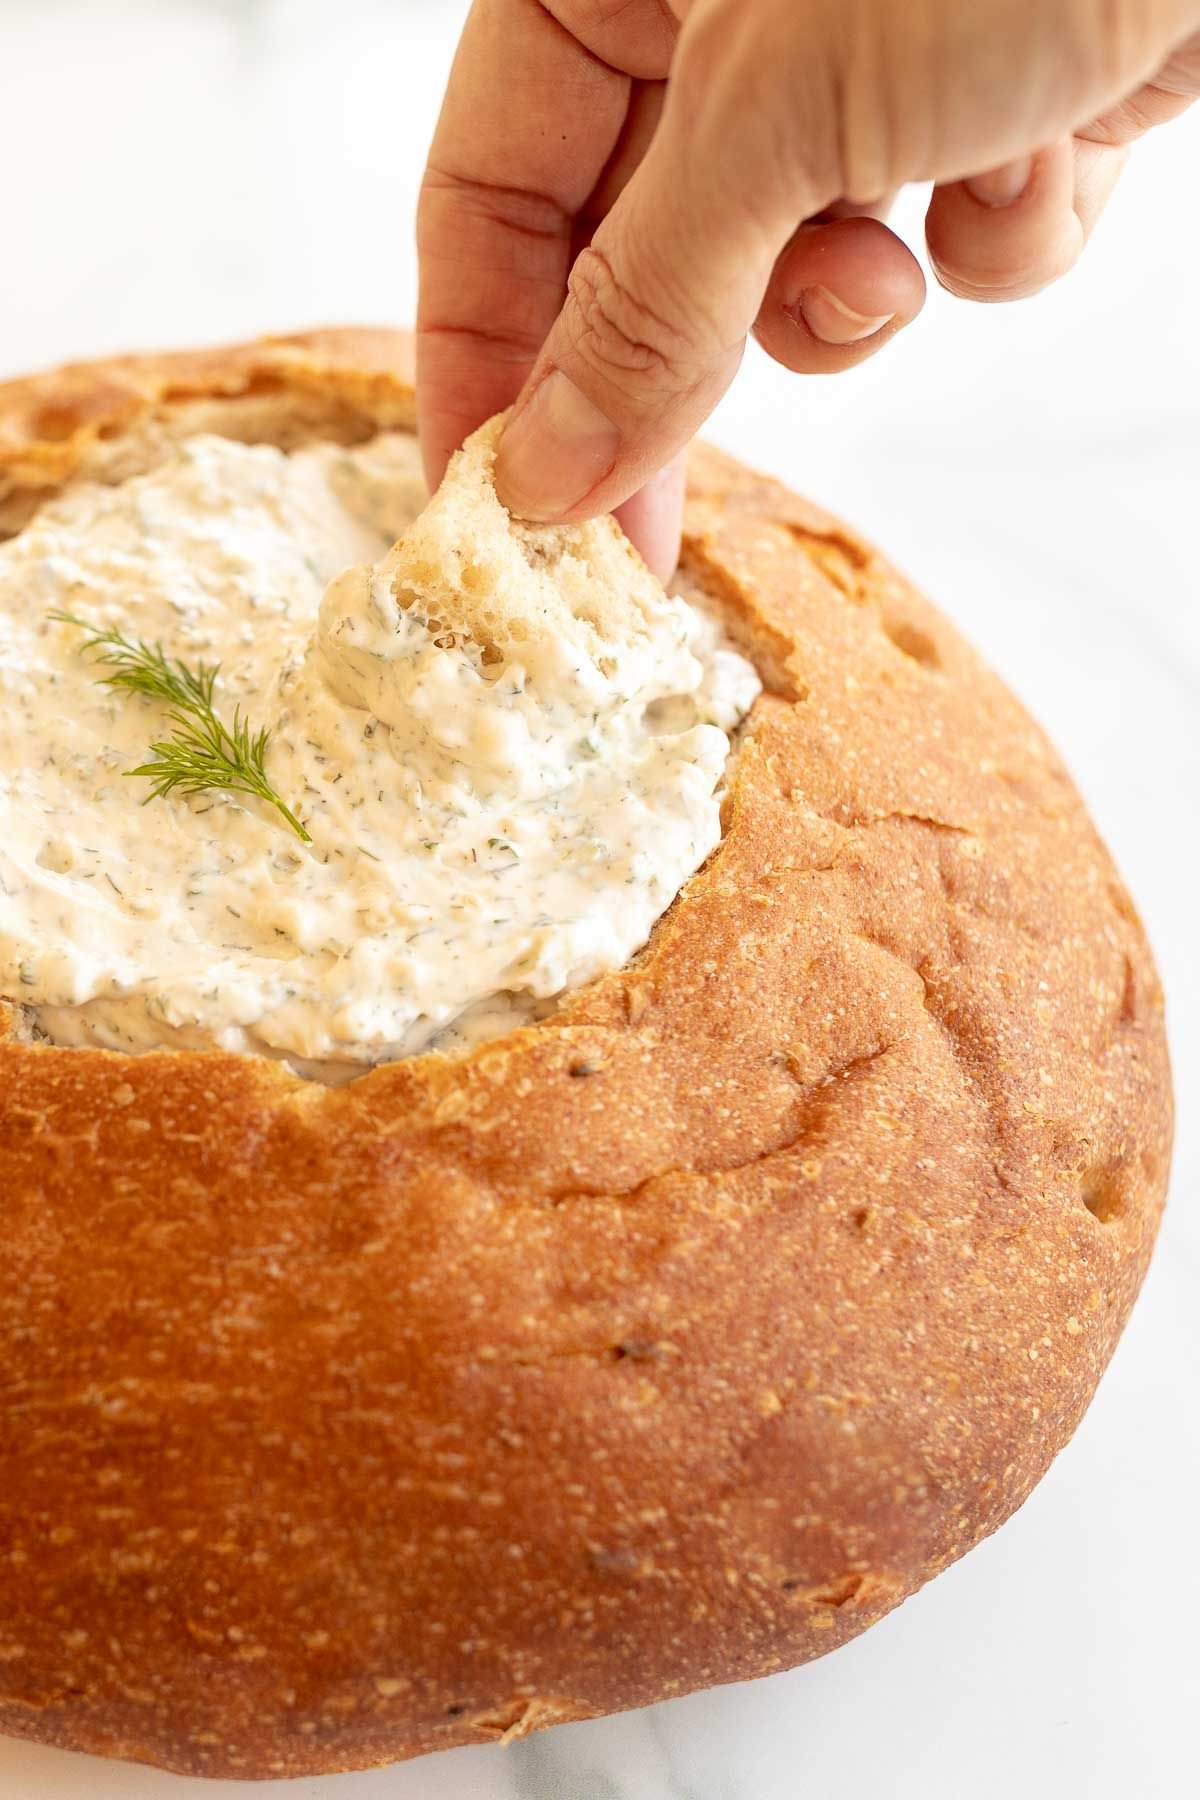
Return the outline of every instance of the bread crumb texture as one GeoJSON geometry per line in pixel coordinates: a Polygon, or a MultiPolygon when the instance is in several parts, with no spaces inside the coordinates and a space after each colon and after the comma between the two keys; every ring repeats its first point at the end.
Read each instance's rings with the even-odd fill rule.
{"type": "MultiPolygon", "coordinates": [[[[1079,1421],[1146,1267],[1167,1177],[1172,1112],[1160,989],[1139,921],[1072,785],[1039,729],[943,619],[856,535],[771,482],[703,449],[693,459],[682,585],[714,599],[766,680],[728,797],[723,842],[631,966],[577,993],[553,1018],[459,1058],[424,1056],[324,1090],[254,1058],[0,1046],[1,1344],[5,1374],[0,1414],[0,1727],[16,1735],[212,1776],[312,1775],[487,1740],[790,1666],[845,1642],[994,1528],[1019,1505],[1079,1421]]],[[[156,442],[197,427],[289,443],[340,431],[348,439],[412,418],[404,339],[348,330],[217,352],[85,366],[0,389],[0,476],[11,529],[67,477],[152,464],[156,442]]],[[[513,588],[480,627],[501,643],[537,587],[513,588]]],[[[606,557],[627,554],[602,528],[584,528],[606,557]]]]}

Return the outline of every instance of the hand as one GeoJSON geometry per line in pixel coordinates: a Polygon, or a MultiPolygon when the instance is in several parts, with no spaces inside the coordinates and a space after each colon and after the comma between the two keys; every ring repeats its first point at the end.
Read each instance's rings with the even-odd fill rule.
{"type": "Polygon", "coordinates": [[[957,295],[982,301],[1023,297],[1062,274],[1078,256],[1136,136],[1181,112],[1200,91],[1200,0],[629,0],[477,0],[464,31],[429,159],[419,210],[418,402],[428,478],[438,481],[450,453],[483,418],[517,401],[497,458],[498,491],[514,513],[543,521],[573,520],[614,508],[652,566],[665,578],[677,557],[684,448],[731,382],[749,332],[788,370],[839,371],[873,353],[919,313],[925,288],[916,260],[884,223],[888,196],[907,181],[933,180],[926,239],[938,280],[957,295]]]}

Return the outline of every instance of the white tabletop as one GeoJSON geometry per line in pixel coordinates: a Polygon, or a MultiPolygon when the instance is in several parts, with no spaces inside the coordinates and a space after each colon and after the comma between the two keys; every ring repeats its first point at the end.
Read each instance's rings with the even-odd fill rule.
{"type": "MultiPolygon", "coordinates": [[[[971,308],[934,293],[923,321],[862,371],[830,380],[788,378],[752,356],[712,428],[716,439],[845,513],[885,547],[977,641],[1049,727],[1074,769],[1142,907],[1162,964],[1169,999],[1181,1115],[1172,1202],[1155,1265],[1122,1347],[1078,1436],[1019,1515],[1002,1532],[851,1647],[797,1672],[492,1749],[461,1751],[372,1774],[258,1787],[317,1800],[1004,1800],[1170,1800],[1196,1791],[1193,1744],[1200,1690],[1197,1490],[1200,1483],[1200,1117],[1200,908],[1200,585],[1196,533],[1200,491],[1200,118],[1142,145],[1082,267],[1054,293],[1013,308],[971,308]]],[[[319,321],[408,319],[416,289],[411,240],[415,184],[464,4],[451,0],[0,0],[0,163],[3,179],[0,374],[111,349],[212,340],[319,321]]],[[[246,1793],[0,1741],[0,1793],[15,1800],[167,1800],[246,1793]]],[[[900,220],[915,245],[921,208],[913,195],[900,220]]]]}

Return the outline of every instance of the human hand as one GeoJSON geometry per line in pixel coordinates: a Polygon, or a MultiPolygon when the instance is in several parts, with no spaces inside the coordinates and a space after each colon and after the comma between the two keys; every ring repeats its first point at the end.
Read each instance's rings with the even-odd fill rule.
{"type": "Polygon", "coordinates": [[[419,210],[418,404],[428,477],[437,482],[451,453],[484,417],[517,402],[497,455],[497,489],[514,513],[543,521],[569,521],[612,509],[664,579],[677,559],[683,450],[731,382],[750,331],[777,362],[796,372],[839,371],[871,355],[920,312],[925,286],[917,261],[883,221],[890,194],[911,180],[936,183],[925,223],[930,259],[941,284],[967,299],[1000,301],[1030,294],[1071,267],[1109,195],[1131,140],[1182,111],[1200,91],[1200,0],[789,0],[477,0],[466,25],[428,162],[419,210]]]}

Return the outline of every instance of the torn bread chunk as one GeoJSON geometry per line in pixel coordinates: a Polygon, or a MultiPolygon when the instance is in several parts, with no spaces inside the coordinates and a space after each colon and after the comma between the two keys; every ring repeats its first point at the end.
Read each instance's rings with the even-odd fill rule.
{"type": "Polygon", "coordinates": [[[431,629],[439,625],[478,647],[485,668],[549,641],[568,648],[605,678],[628,686],[628,667],[641,651],[661,651],[664,628],[686,641],[685,611],[670,599],[610,516],[572,526],[540,527],[513,520],[498,499],[494,483],[495,457],[504,414],[481,427],[455,457],[441,488],[382,564],[398,606],[426,612],[431,629]]]}
{"type": "MultiPolygon", "coordinates": [[[[694,610],[666,593],[610,517],[573,526],[537,527],[512,519],[497,497],[494,484],[495,453],[503,415],[482,426],[453,459],[437,495],[378,565],[351,569],[331,585],[322,606],[319,636],[329,679],[349,703],[369,706],[395,728],[411,722],[414,690],[404,670],[422,643],[454,658],[456,684],[471,670],[478,680],[495,684],[503,671],[519,669],[523,689],[549,719],[560,720],[565,709],[606,718],[619,709],[696,692],[704,674],[693,648],[701,625],[694,610]]],[[[447,707],[421,722],[457,754],[469,747],[447,707]]]]}

